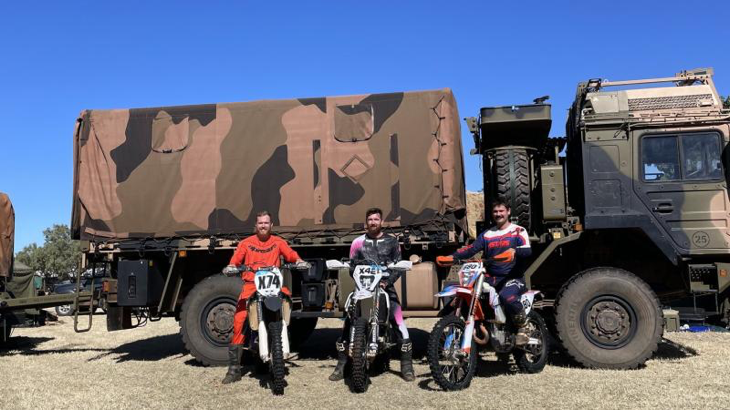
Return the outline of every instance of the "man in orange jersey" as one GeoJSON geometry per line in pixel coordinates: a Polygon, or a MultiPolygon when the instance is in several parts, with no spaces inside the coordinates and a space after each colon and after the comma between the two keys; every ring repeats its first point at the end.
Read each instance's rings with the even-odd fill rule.
{"type": "MultiPolygon", "coordinates": [[[[231,276],[238,273],[237,267],[242,264],[254,270],[261,267],[274,266],[280,266],[280,255],[289,263],[306,264],[299,256],[284,240],[276,236],[271,235],[272,224],[270,215],[266,210],[257,214],[255,230],[256,234],[245,239],[239,243],[227,267],[223,270],[224,274],[231,276]]],[[[244,339],[243,328],[247,318],[247,299],[257,291],[254,282],[255,273],[250,270],[243,273],[242,278],[244,282],[237,304],[233,327],[234,334],[228,351],[229,367],[226,375],[222,382],[224,384],[232,383],[241,379],[241,371],[240,364],[244,339]]],[[[283,287],[282,291],[289,294],[289,290],[283,287]]]]}

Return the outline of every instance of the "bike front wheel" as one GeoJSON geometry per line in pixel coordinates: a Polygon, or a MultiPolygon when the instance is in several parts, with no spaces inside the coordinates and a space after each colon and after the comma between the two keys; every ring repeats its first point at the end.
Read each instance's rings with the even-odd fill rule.
{"type": "Polygon", "coordinates": [[[461,353],[461,346],[467,323],[461,318],[453,315],[449,315],[442,318],[437,322],[429,336],[427,351],[427,355],[430,369],[435,382],[443,389],[449,391],[460,390],[468,387],[475,373],[477,364],[477,354],[476,347],[472,348],[468,354],[461,353]]]}

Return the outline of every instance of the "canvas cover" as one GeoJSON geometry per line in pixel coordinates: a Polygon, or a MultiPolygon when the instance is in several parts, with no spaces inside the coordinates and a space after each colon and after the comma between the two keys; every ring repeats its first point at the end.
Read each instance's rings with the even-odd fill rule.
{"type": "Polygon", "coordinates": [[[429,91],[153,108],[83,111],[77,121],[74,137],[74,195],[72,230],[75,239],[114,239],[250,233],[258,211],[271,211],[277,232],[332,231],[362,227],[366,209],[377,206],[383,209],[386,221],[393,226],[411,226],[446,219],[463,225],[465,212],[463,163],[458,110],[450,89],[429,91]]]}
{"type": "Polygon", "coordinates": [[[13,207],[9,197],[5,194],[0,192],[0,277],[8,277],[12,275],[12,269],[14,250],[14,238],[15,216],[13,207]]]}

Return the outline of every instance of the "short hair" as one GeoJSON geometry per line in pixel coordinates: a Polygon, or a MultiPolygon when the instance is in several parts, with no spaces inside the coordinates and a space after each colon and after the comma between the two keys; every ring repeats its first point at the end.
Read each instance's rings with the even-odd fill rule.
{"type": "Polygon", "coordinates": [[[378,214],[382,220],[383,211],[379,208],[375,207],[367,210],[365,215],[366,219],[370,216],[374,214],[378,214]]]}
{"type": "Polygon", "coordinates": [[[508,211],[511,209],[509,202],[502,198],[499,198],[492,201],[491,205],[490,210],[494,210],[497,206],[501,206],[505,207],[508,211]]]}
{"type": "Polygon", "coordinates": [[[256,214],[256,218],[258,219],[259,217],[268,216],[269,216],[269,219],[272,220],[271,214],[266,210],[262,210],[256,214]]]}

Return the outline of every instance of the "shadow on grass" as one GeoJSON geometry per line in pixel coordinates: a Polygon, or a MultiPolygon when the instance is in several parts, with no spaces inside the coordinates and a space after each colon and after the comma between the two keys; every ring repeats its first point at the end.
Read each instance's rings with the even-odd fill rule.
{"type": "Polygon", "coordinates": [[[0,345],[0,356],[7,356],[26,355],[44,353],[31,350],[37,347],[41,344],[48,341],[53,340],[53,338],[47,337],[37,337],[15,336],[11,336],[6,343],[0,345]]]}
{"type": "Polygon", "coordinates": [[[699,355],[698,351],[692,348],[667,339],[663,339],[660,343],[657,351],[653,357],[653,359],[664,360],[680,360],[699,355]]]}
{"type": "Polygon", "coordinates": [[[179,334],[175,333],[135,341],[121,345],[112,349],[104,349],[104,353],[98,355],[87,360],[90,361],[96,361],[111,355],[119,356],[114,359],[115,363],[120,363],[130,361],[156,361],[176,356],[181,357],[187,354],[179,334]]]}

